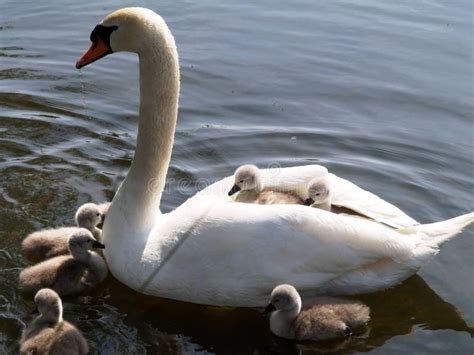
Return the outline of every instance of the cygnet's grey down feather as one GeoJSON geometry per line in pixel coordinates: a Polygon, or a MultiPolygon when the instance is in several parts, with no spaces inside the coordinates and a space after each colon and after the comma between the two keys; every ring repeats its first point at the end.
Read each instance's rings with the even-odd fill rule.
{"type": "Polygon", "coordinates": [[[58,256],[29,267],[20,272],[19,285],[22,291],[29,293],[36,293],[39,289],[47,287],[53,289],[61,296],[66,295],[79,293],[87,289],[95,286],[99,283],[104,280],[108,272],[104,259],[98,254],[89,250],[92,248],[104,248],[102,244],[96,241],[88,230],[81,228],[72,233],[68,240],[70,255],[58,256]]]}
{"type": "Polygon", "coordinates": [[[350,336],[352,333],[352,329],[360,327],[366,324],[370,318],[370,309],[365,305],[357,301],[347,300],[332,298],[320,298],[307,309],[301,310],[301,299],[298,293],[294,287],[290,285],[280,285],[275,288],[271,295],[271,300],[265,311],[268,313],[272,312],[270,318],[270,330],[276,335],[281,337],[300,341],[311,340],[319,340],[350,336]]]}
{"type": "Polygon", "coordinates": [[[50,289],[41,289],[35,296],[35,302],[40,315],[30,323],[23,332],[20,342],[20,354],[28,355],[33,354],[78,355],[87,354],[89,351],[87,342],[79,330],[73,325],[62,319],[62,303],[57,293],[50,289]]]}
{"type": "Polygon", "coordinates": [[[101,230],[96,227],[102,222],[103,216],[103,210],[106,212],[108,208],[108,203],[97,205],[92,203],[88,203],[81,206],[76,212],[75,219],[77,227],[63,227],[52,229],[46,229],[34,232],[27,236],[22,243],[22,250],[24,257],[31,261],[37,262],[60,255],[64,255],[69,253],[68,246],[68,239],[71,234],[79,228],[85,228],[91,231],[97,240],[101,241],[101,230]]]}
{"type": "Polygon", "coordinates": [[[275,188],[270,189],[264,186],[258,167],[254,165],[242,165],[234,172],[234,184],[228,194],[230,196],[235,195],[234,202],[252,203],[268,205],[275,204],[303,204],[304,201],[293,191],[280,191],[275,188]]]}

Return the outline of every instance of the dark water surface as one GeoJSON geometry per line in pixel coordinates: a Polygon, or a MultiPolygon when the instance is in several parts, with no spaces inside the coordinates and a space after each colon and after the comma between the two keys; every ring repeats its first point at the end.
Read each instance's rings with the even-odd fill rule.
{"type": "MultiPolygon", "coordinates": [[[[20,240],[27,234],[40,228],[70,224],[76,208],[85,202],[111,199],[133,156],[137,125],[138,79],[137,57],[119,53],[83,69],[82,78],[73,64],[89,45],[89,32],[106,13],[128,4],[138,4],[155,10],[165,18],[176,38],[180,55],[182,82],[179,118],[167,189],[162,206],[166,212],[176,207],[207,183],[231,174],[242,163],[289,166],[318,163],[390,201],[421,222],[437,221],[473,210],[473,22],[471,1],[362,1],[260,1],[256,2],[202,1],[100,1],[61,1],[35,2],[1,0],[0,13],[0,354],[14,352],[23,327],[30,319],[31,302],[17,292],[17,274],[26,265],[20,254],[20,240]]],[[[77,324],[89,340],[94,353],[110,354],[177,353],[198,351],[214,353],[265,353],[298,351],[296,347],[269,335],[267,321],[255,310],[209,308],[139,295],[110,278],[89,296],[65,298],[65,318],[77,324]]],[[[393,289],[360,297],[372,307],[372,319],[366,332],[345,341],[299,346],[306,351],[367,352],[378,354],[472,354],[474,347],[473,270],[474,234],[472,228],[445,246],[440,254],[416,276],[393,289]]]]}

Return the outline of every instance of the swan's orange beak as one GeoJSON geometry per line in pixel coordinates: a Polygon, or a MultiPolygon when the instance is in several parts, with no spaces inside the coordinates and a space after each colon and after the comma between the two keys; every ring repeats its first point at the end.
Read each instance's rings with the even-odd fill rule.
{"type": "Polygon", "coordinates": [[[98,37],[96,42],[93,42],[91,46],[84,54],[76,63],[76,68],[79,69],[103,57],[112,52],[110,49],[100,37],[98,37]]]}

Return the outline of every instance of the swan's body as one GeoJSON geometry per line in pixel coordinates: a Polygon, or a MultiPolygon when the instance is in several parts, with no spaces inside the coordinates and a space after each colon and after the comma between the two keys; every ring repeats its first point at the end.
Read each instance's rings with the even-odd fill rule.
{"type": "Polygon", "coordinates": [[[367,306],[359,302],[332,298],[320,298],[315,303],[307,309],[301,310],[302,305],[300,296],[297,291],[293,286],[284,284],[276,287],[272,292],[270,302],[265,310],[266,314],[271,312],[270,321],[270,330],[277,336],[288,339],[294,339],[299,341],[312,340],[319,340],[351,336],[353,328],[357,328],[366,324],[370,318],[369,314],[370,310],[367,306]]]}
{"type": "Polygon", "coordinates": [[[278,191],[275,186],[271,187],[265,187],[261,178],[259,170],[255,165],[242,165],[234,172],[234,184],[228,194],[230,196],[235,194],[234,201],[237,202],[262,204],[266,205],[275,204],[303,204],[303,200],[293,191],[278,191]]]}
{"type": "Polygon", "coordinates": [[[54,290],[60,295],[76,294],[93,287],[105,279],[108,272],[105,262],[99,254],[89,251],[92,248],[103,248],[104,246],[95,240],[90,232],[85,229],[78,229],[71,234],[68,241],[69,250],[71,255],[59,256],[52,258],[27,268],[20,273],[19,284],[21,289],[25,292],[30,293],[34,293],[41,289],[46,287],[54,290]]]}
{"type": "Polygon", "coordinates": [[[25,355],[36,354],[76,355],[80,355],[87,354],[89,351],[87,342],[79,330],[73,325],[62,319],[62,303],[57,293],[50,289],[41,289],[35,296],[35,302],[40,314],[23,332],[20,342],[20,353],[25,355]]]}
{"type": "Polygon", "coordinates": [[[91,48],[75,65],[80,68],[114,51],[127,51],[139,54],[140,78],[140,112],[136,151],[129,173],[115,195],[104,225],[102,238],[107,245],[105,254],[110,271],[119,280],[130,287],[143,293],[197,303],[237,306],[258,306],[263,303],[275,284],[288,282],[309,293],[358,293],[389,287],[406,279],[438,253],[441,244],[460,232],[474,220],[474,213],[436,224],[415,226],[417,222],[389,203],[345,180],[329,173],[320,165],[261,171],[265,187],[283,181],[289,185],[306,187],[310,179],[322,174],[330,178],[334,201],[348,201],[373,214],[378,220],[390,222],[398,227],[410,227],[400,232],[365,219],[334,214],[318,209],[297,205],[267,205],[235,203],[228,200],[227,191],[234,177],[226,178],[206,188],[170,213],[162,214],[159,207],[171,154],[177,115],[179,88],[179,67],[175,42],[163,19],[151,10],[139,8],[126,8],[108,15],[90,36],[94,42],[91,48]]]}
{"type": "Polygon", "coordinates": [[[108,208],[107,204],[96,205],[92,203],[88,203],[81,206],[76,212],[75,217],[76,227],[63,227],[51,229],[46,229],[34,232],[28,235],[22,242],[22,253],[28,260],[37,262],[60,255],[64,255],[69,253],[68,244],[68,239],[71,234],[81,228],[85,228],[89,230],[97,240],[101,241],[101,230],[97,227],[102,221],[104,215],[102,211],[106,211],[108,208]]]}

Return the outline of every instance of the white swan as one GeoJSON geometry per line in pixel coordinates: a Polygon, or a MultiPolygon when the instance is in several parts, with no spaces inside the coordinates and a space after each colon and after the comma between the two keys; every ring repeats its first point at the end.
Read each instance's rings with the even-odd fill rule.
{"type": "Polygon", "coordinates": [[[234,200],[236,202],[267,204],[303,204],[304,201],[293,191],[283,191],[270,188],[264,186],[260,174],[258,167],[249,164],[240,166],[234,173],[234,184],[228,193],[229,197],[235,195],[234,200]]]}
{"type": "MultiPolygon", "coordinates": [[[[164,20],[151,10],[140,8],[125,8],[108,15],[91,33],[92,46],[75,65],[80,68],[113,52],[126,51],[139,54],[140,112],[135,156],[127,176],[116,193],[104,224],[102,237],[107,246],[105,254],[111,273],[124,284],[143,293],[197,303],[236,306],[262,306],[275,284],[290,283],[303,292],[358,293],[389,287],[406,279],[438,253],[441,244],[460,232],[474,220],[474,212],[439,223],[409,227],[417,222],[389,203],[345,180],[328,173],[335,199],[351,201],[377,216],[405,228],[403,233],[364,219],[338,215],[318,209],[297,205],[261,205],[229,202],[227,193],[233,177],[226,178],[201,191],[170,213],[162,214],[159,207],[172,150],[177,114],[179,90],[179,66],[175,42],[164,20]]],[[[266,186],[280,179],[288,184],[303,184],[327,169],[318,165],[261,171],[266,186]]]]}

